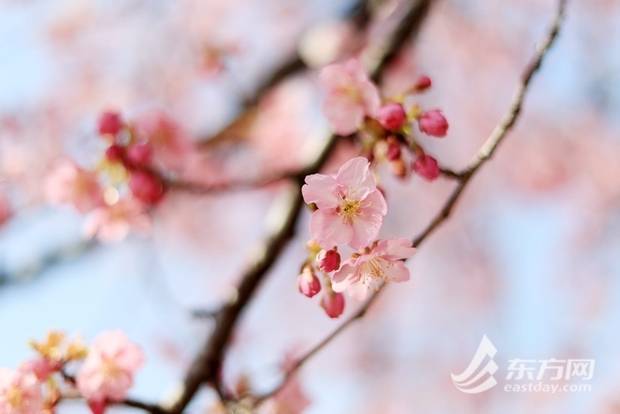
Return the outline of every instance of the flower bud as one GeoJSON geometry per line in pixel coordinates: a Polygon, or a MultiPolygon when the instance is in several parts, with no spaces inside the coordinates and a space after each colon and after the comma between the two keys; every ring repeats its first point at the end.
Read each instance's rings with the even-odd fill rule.
{"type": "Polygon", "coordinates": [[[106,159],[112,162],[116,162],[123,163],[125,158],[125,149],[121,146],[116,144],[112,144],[114,145],[109,146],[106,151],[105,154],[106,159]]]}
{"type": "Polygon", "coordinates": [[[119,113],[114,111],[104,111],[100,116],[98,122],[98,130],[100,135],[116,135],[120,131],[123,126],[123,122],[119,113]]]}
{"type": "Polygon", "coordinates": [[[386,129],[390,131],[398,131],[403,125],[406,121],[407,117],[406,113],[402,105],[398,103],[390,103],[381,107],[378,112],[377,119],[382,126],[386,129]]]}
{"type": "Polygon", "coordinates": [[[154,174],[146,171],[139,170],[132,173],[129,182],[129,186],[132,193],[136,198],[146,204],[153,205],[160,201],[164,194],[164,187],[161,179],[154,174]]]}
{"type": "Polygon", "coordinates": [[[422,113],[418,119],[420,131],[426,134],[437,137],[444,137],[446,134],[449,126],[446,119],[440,110],[431,110],[422,113]]]}
{"type": "Polygon", "coordinates": [[[396,160],[391,162],[390,164],[394,175],[400,178],[406,178],[407,176],[408,169],[406,164],[404,160],[402,159],[398,159],[396,160]]]}
{"type": "Polygon", "coordinates": [[[130,165],[135,168],[141,168],[148,167],[151,161],[152,155],[152,149],[150,144],[144,142],[130,145],[127,149],[127,159],[130,165]]]}
{"type": "Polygon", "coordinates": [[[107,404],[105,400],[90,400],[87,402],[89,409],[90,409],[92,414],[104,414],[106,410],[107,406],[107,404]]]}
{"type": "Polygon", "coordinates": [[[344,295],[338,292],[328,291],[323,296],[320,303],[321,307],[325,310],[326,314],[331,318],[337,318],[343,313],[345,306],[345,302],[344,295]]]}
{"type": "Polygon", "coordinates": [[[329,250],[323,250],[318,254],[317,260],[319,263],[319,268],[325,272],[332,272],[338,270],[340,266],[341,259],[340,255],[336,249],[331,249],[329,250]]]}
{"type": "Polygon", "coordinates": [[[314,296],[321,291],[321,285],[319,279],[314,273],[310,266],[306,265],[302,270],[301,274],[298,277],[298,288],[301,293],[306,296],[310,298],[314,296]]]}
{"type": "Polygon", "coordinates": [[[438,165],[437,160],[431,156],[423,154],[412,163],[412,167],[413,171],[427,180],[431,181],[435,179],[439,176],[440,172],[438,165]]]}
{"type": "Polygon", "coordinates": [[[420,92],[424,91],[428,89],[432,86],[432,83],[431,78],[425,75],[421,75],[417,80],[413,88],[416,92],[420,92]]]}

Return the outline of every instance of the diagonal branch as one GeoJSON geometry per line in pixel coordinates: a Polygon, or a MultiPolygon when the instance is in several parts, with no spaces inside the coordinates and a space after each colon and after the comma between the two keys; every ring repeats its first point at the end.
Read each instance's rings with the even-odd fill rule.
{"type": "MultiPolygon", "coordinates": [[[[418,247],[449,217],[471,179],[487,161],[491,159],[498,147],[515,125],[521,111],[526,93],[531,83],[533,76],[540,68],[545,57],[557,38],[564,19],[567,0],[559,0],[556,15],[541,45],[526,68],[517,87],[510,106],[507,112],[492,132],[468,166],[459,173],[445,169],[444,174],[449,178],[457,180],[457,185],[443,206],[426,227],[413,241],[413,246],[418,247]]],[[[272,390],[257,397],[255,401],[259,404],[278,393],[306,362],[325,347],[349,326],[357,320],[362,318],[385,289],[385,283],[352,315],[321,341],[305,353],[284,375],[282,382],[272,390]]]]}

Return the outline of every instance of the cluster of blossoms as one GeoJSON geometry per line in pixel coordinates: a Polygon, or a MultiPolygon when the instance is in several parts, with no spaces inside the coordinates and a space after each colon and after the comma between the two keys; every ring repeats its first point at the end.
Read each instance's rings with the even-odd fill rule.
{"type": "Polygon", "coordinates": [[[148,228],[149,221],[146,212],[162,200],[166,191],[165,180],[160,171],[174,171],[190,149],[190,141],[175,122],[163,113],[157,112],[145,114],[132,122],[124,121],[119,113],[109,111],[101,114],[98,123],[98,132],[106,147],[96,168],[89,169],[81,167],[71,160],[62,160],[55,167],[46,181],[45,191],[49,201],[56,204],[70,204],[83,213],[88,213],[86,224],[86,232],[91,236],[97,236],[103,240],[116,240],[124,238],[131,228],[148,228]]]}
{"type": "Polygon", "coordinates": [[[52,414],[68,389],[86,400],[93,414],[103,414],[109,404],[123,400],[132,386],[135,373],[142,366],[144,358],[141,349],[130,341],[122,332],[116,331],[102,332],[88,348],[79,340],[69,341],[61,332],[51,332],[43,342],[32,341],[31,345],[38,355],[34,358],[24,363],[17,370],[0,369],[0,414],[52,414]],[[77,376],[72,376],[68,371],[77,363],[77,376]]]}
{"type": "Polygon", "coordinates": [[[384,282],[403,282],[409,280],[409,272],[403,261],[412,256],[415,250],[407,239],[376,240],[387,211],[387,206],[384,196],[377,187],[367,159],[363,157],[356,157],[345,163],[335,175],[314,174],[307,176],[302,191],[304,200],[315,210],[311,218],[310,229],[313,240],[309,244],[310,255],[298,277],[298,285],[300,292],[311,298],[321,291],[322,287],[317,273],[321,272],[324,276],[325,292],[321,300],[321,305],[329,317],[336,318],[344,312],[345,300],[342,292],[346,291],[355,299],[364,300],[371,291],[377,290],[384,282]],[[355,249],[348,259],[341,263],[341,252],[343,248],[355,249]]]}
{"type": "Polygon", "coordinates": [[[400,177],[407,177],[409,169],[427,180],[434,180],[439,176],[440,170],[436,159],[426,153],[414,135],[414,124],[420,132],[432,137],[441,138],[446,136],[449,125],[441,110],[437,109],[424,110],[415,101],[415,95],[428,90],[432,83],[428,76],[420,76],[416,82],[399,96],[382,101],[378,88],[368,77],[361,63],[356,59],[351,59],[345,62],[330,65],[321,70],[320,81],[326,95],[323,109],[333,130],[338,134],[347,135],[358,133],[364,144],[368,157],[374,160],[384,160],[390,163],[395,174],[400,177]],[[406,158],[403,147],[409,154],[406,158]]]}

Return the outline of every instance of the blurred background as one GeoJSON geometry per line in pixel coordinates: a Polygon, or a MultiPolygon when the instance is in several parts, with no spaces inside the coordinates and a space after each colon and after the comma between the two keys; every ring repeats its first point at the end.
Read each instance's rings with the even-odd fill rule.
{"type": "MultiPolygon", "coordinates": [[[[96,133],[96,119],[103,110],[114,107],[128,117],[151,110],[164,111],[197,143],[178,174],[199,180],[251,177],[300,165],[327,134],[314,71],[301,72],[274,87],[260,103],[250,123],[226,138],[217,135],[273,69],[299,51],[309,67],[320,67],[362,42],[346,17],[353,3],[345,0],[182,0],[173,2],[154,0],[4,0],[0,2],[0,213],[0,366],[13,368],[29,356],[28,339],[43,337],[50,328],[81,334],[87,341],[103,329],[121,329],[146,349],[147,363],[137,379],[133,395],[155,402],[173,395],[187,367],[209,331],[210,321],[191,318],[192,308],[214,308],[229,296],[253,248],[266,235],[265,221],[284,186],[206,196],[172,191],[152,213],[150,229],[109,244],[83,238],[84,215],[68,207],[51,206],[45,198],[44,183],[55,161],[66,156],[87,167],[100,155],[103,147],[96,133]]],[[[454,214],[409,261],[413,281],[390,288],[361,323],[356,323],[305,366],[299,379],[310,404],[306,413],[619,413],[620,235],[620,3],[613,0],[571,1],[562,33],[532,85],[518,124],[496,156],[471,183],[454,214]],[[507,393],[498,388],[475,396],[458,392],[449,378],[466,367],[484,333],[498,348],[497,363],[505,368],[509,359],[587,358],[597,360],[590,393],[507,393]]],[[[556,10],[554,0],[440,0],[434,4],[417,37],[403,51],[381,86],[386,95],[396,93],[423,73],[433,78],[433,89],[419,98],[424,105],[442,108],[451,125],[447,139],[424,142],[442,164],[457,169],[466,164],[508,108],[514,86],[556,10]]],[[[246,375],[255,389],[266,390],[276,383],[283,355],[309,348],[340,323],[327,318],[317,303],[297,293],[296,278],[308,235],[308,213],[304,214],[296,240],[290,244],[243,318],[225,365],[225,379],[231,385],[246,375]]],[[[386,171],[382,179],[391,208],[382,231],[385,236],[415,236],[443,202],[455,183],[442,179],[429,183],[415,176],[400,181],[386,171]]],[[[368,30],[371,42],[392,20],[399,3],[375,0],[376,12],[368,30]]],[[[213,397],[205,391],[187,412],[206,413],[213,397]]],[[[83,413],[86,409],[77,403],[62,405],[58,413],[83,413]]],[[[115,408],[109,412],[130,413],[130,409],[115,408]]],[[[356,308],[350,300],[345,316],[356,308]]]]}

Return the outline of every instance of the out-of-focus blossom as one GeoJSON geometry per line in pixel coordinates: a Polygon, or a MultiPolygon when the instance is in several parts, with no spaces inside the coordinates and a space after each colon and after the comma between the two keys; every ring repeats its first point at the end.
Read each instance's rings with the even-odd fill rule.
{"type": "Polygon", "coordinates": [[[336,249],[331,249],[329,250],[321,250],[317,256],[317,261],[319,264],[319,268],[325,272],[332,272],[338,270],[340,266],[341,261],[341,257],[336,249]]]}
{"type": "Polygon", "coordinates": [[[13,214],[13,213],[10,202],[8,198],[4,193],[0,193],[0,227],[4,224],[10,219],[13,214]]]}
{"type": "Polygon", "coordinates": [[[310,266],[304,266],[301,273],[298,277],[298,288],[301,293],[306,296],[310,298],[314,296],[321,291],[321,286],[320,281],[310,266]]]}
{"type": "Polygon", "coordinates": [[[192,145],[191,140],[176,121],[163,112],[157,111],[145,113],[136,119],[134,124],[138,138],[141,142],[148,142],[152,147],[154,161],[159,164],[164,168],[171,169],[178,169],[184,165],[186,157],[191,153],[192,145]]]}
{"type": "Polygon", "coordinates": [[[414,172],[426,179],[430,181],[434,180],[440,175],[440,171],[437,160],[433,157],[426,154],[422,154],[416,158],[416,159],[412,164],[412,168],[414,172]]]}
{"type": "Polygon", "coordinates": [[[353,133],[362,125],[365,116],[375,117],[380,106],[380,98],[378,90],[369,78],[360,61],[356,59],[351,59],[343,63],[332,64],[322,69],[320,76],[321,85],[326,94],[323,110],[329,121],[332,128],[336,133],[346,135],[353,133]]]}
{"type": "Polygon", "coordinates": [[[144,359],[142,350],[128,339],[125,334],[119,331],[111,331],[100,334],[93,342],[88,355],[77,375],[77,387],[82,396],[89,401],[119,401],[125,398],[133,383],[135,373],[142,366],[144,359]]]}
{"type": "Polygon", "coordinates": [[[312,174],[306,177],[305,184],[302,188],[302,194],[307,204],[314,203],[319,208],[312,214],[311,223],[311,230],[312,236],[322,247],[329,247],[341,244],[347,244],[356,249],[362,248],[372,242],[377,236],[387,211],[387,205],[383,196],[377,188],[368,160],[362,157],[356,157],[345,163],[335,175],[312,174]]]}
{"type": "Polygon", "coordinates": [[[46,358],[36,358],[26,362],[22,365],[21,369],[25,372],[30,372],[34,374],[39,381],[45,381],[55,372],[59,370],[62,366],[60,362],[51,360],[46,358]]]}
{"type": "Polygon", "coordinates": [[[395,161],[401,158],[401,143],[395,137],[391,136],[386,139],[387,147],[385,155],[387,159],[391,161],[395,161]]]}
{"type": "Polygon", "coordinates": [[[351,296],[359,300],[364,300],[368,295],[369,291],[376,290],[383,282],[404,282],[410,279],[409,271],[403,260],[412,256],[415,250],[408,239],[395,239],[393,240],[380,240],[360,253],[353,254],[351,258],[345,261],[341,269],[332,276],[332,288],[337,292],[348,291],[351,296]]]}
{"type": "Polygon", "coordinates": [[[98,128],[99,134],[104,135],[109,135],[114,136],[120,131],[123,126],[123,121],[119,113],[115,111],[104,111],[100,116],[98,120],[98,128]]]}
{"type": "Polygon", "coordinates": [[[131,145],[127,148],[126,155],[127,162],[131,168],[145,168],[149,167],[151,162],[152,156],[152,148],[150,144],[146,142],[142,142],[140,143],[136,143],[131,145]]]}
{"type": "Polygon", "coordinates": [[[162,198],[164,194],[164,186],[161,178],[148,171],[142,170],[132,171],[129,181],[129,187],[133,195],[142,202],[148,205],[153,205],[159,202],[162,198]]]}
{"type": "Polygon", "coordinates": [[[41,390],[41,386],[35,375],[31,372],[23,370],[19,370],[13,371],[5,369],[0,369],[0,413],[5,414],[40,414],[44,412],[44,400],[41,390]]]}
{"type": "Polygon", "coordinates": [[[84,231],[88,237],[96,237],[101,240],[107,242],[112,242],[124,239],[132,229],[143,231],[147,230],[150,226],[150,222],[149,218],[145,212],[144,206],[135,200],[131,199],[123,199],[112,205],[107,205],[97,208],[88,215],[85,222],[84,231]]]}
{"type": "Polygon", "coordinates": [[[444,137],[447,133],[449,125],[441,110],[436,109],[423,112],[420,116],[418,120],[419,126],[420,131],[426,134],[437,137],[444,137]]]}
{"type": "Polygon", "coordinates": [[[49,202],[56,204],[72,204],[79,211],[83,213],[87,212],[101,205],[103,200],[102,195],[102,191],[96,173],[84,170],[71,161],[67,160],[63,160],[55,166],[49,175],[44,185],[45,195],[49,202]]]}
{"type": "Polygon", "coordinates": [[[406,113],[402,105],[398,103],[388,103],[380,108],[377,115],[377,119],[382,126],[386,129],[390,131],[397,131],[403,126],[407,119],[406,113]]]}
{"type": "Polygon", "coordinates": [[[326,313],[330,318],[337,318],[344,312],[345,304],[344,294],[330,290],[327,290],[321,299],[320,305],[326,313]]]}

